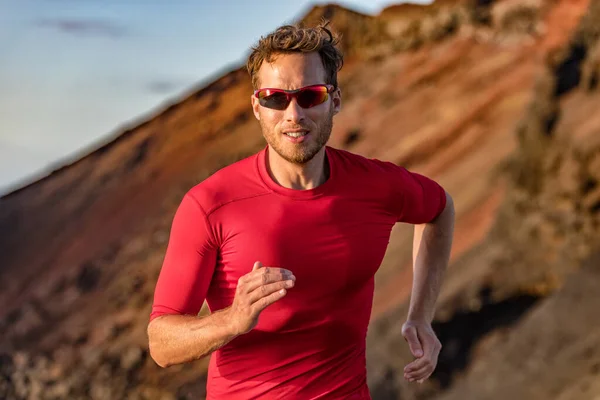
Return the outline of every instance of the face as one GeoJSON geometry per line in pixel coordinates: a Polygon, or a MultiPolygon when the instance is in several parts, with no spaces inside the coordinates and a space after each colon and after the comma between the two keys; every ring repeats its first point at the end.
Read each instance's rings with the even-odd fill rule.
{"type": "MultiPolygon", "coordinates": [[[[311,160],[326,144],[330,136],[333,124],[333,115],[339,112],[341,104],[341,95],[339,89],[335,89],[325,102],[309,108],[302,108],[294,97],[285,109],[277,110],[261,106],[257,98],[252,95],[252,105],[255,116],[259,120],[265,139],[270,147],[282,158],[291,163],[298,164],[304,164],[311,160]]],[[[316,84],[325,84],[326,71],[317,52],[311,53],[296,53],[279,55],[270,63],[264,62],[258,72],[259,88],[272,88],[288,90],[292,90],[316,84]]]]}

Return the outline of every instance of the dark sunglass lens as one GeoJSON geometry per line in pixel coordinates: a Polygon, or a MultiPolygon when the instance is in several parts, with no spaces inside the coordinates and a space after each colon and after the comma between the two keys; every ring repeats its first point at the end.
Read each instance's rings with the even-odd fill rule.
{"type": "Polygon", "coordinates": [[[326,101],[328,97],[328,95],[325,89],[316,88],[314,89],[306,89],[299,93],[297,99],[299,105],[304,108],[309,108],[320,104],[326,101]]]}
{"type": "Polygon", "coordinates": [[[260,98],[260,104],[265,107],[275,109],[281,110],[287,108],[288,103],[287,96],[283,93],[274,93],[268,96],[260,98]]]}

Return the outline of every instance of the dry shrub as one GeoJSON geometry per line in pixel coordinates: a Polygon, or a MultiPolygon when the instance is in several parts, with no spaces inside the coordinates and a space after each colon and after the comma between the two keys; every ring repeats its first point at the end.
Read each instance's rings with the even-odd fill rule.
{"type": "Polygon", "coordinates": [[[501,15],[494,15],[494,19],[498,18],[497,21],[497,26],[501,33],[523,35],[533,35],[538,33],[539,29],[540,12],[538,6],[524,4],[520,4],[497,13],[501,15]]]}

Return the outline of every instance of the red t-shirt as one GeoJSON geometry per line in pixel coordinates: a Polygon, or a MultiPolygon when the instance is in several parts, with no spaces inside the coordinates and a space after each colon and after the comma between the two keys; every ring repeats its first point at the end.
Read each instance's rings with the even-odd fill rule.
{"type": "Polygon", "coordinates": [[[197,315],[205,299],[211,311],[219,310],[232,304],[238,279],[250,271],[257,260],[267,266],[281,267],[292,271],[297,282],[285,297],[264,309],[254,330],[236,338],[210,356],[207,386],[207,399],[370,399],[366,378],[366,338],[374,291],[374,276],[385,254],[392,228],[397,221],[415,224],[430,222],[445,208],[445,191],[434,181],[388,162],[371,159],[327,146],[326,153],[330,167],[330,176],[324,184],[309,190],[286,189],[274,182],[267,171],[265,161],[269,147],[256,154],[222,169],[194,187],[185,195],[175,215],[164,261],[156,287],[151,319],[164,314],[186,314],[197,315]]]}

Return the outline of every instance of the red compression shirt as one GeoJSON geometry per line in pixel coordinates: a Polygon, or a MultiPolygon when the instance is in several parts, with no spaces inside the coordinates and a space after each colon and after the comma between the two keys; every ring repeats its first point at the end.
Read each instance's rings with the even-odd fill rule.
{"type": "Polygon", "coordinates": [[[285,297],[263,310],[255,329],[236,338],[211,355],[207,384],[207,399],[370,399],[366,378],[366,338],[374,291],[374,276],[385,254],[392,228],[397,221],[415,224],[430,222],[444,209],[446,202],[445,191],[434,181],[388,162],[371,159],[326,146],[326,154],[330,167],[330,176],[324,184],[309,190],[287,189],[275,183],[267,171],[265,163],[268,147],[256,154],[222,169],[191,189],[184,197],[174,217],[165,258],[156,287],[151,319],[164,314],[186,314],[197,315],[205,299],[211,311],[227,308],[232,303],[238,279],[250,271],[257,260],[267,266],[281,267],[292,271],[296,278],[296,284],[285,297]]]}

